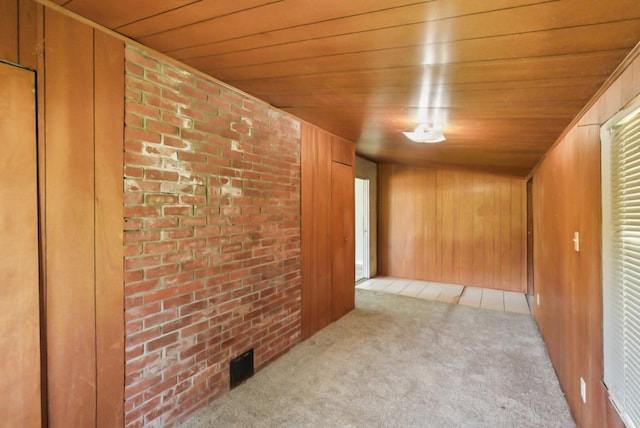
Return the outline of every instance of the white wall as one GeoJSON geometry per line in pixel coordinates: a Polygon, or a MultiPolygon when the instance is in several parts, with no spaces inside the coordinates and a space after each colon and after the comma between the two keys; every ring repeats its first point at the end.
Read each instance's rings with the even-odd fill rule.
{"type": "Polygon", "coordinates": [[[369,179],[369,213],[370,259],[370,277],[373,277],[377,275],[377,165],[376,163],[357,156],[356,159],[356,178],[369,179]]]}
{"type": "Polygon", "coordinates": [[[362,179],[356,178],[355,183],[355,256],[355,264],[363,264],[364,248],[363,249],[364,237],[364,214],[363,210],[364,198],[364,183],[362,179]]]}

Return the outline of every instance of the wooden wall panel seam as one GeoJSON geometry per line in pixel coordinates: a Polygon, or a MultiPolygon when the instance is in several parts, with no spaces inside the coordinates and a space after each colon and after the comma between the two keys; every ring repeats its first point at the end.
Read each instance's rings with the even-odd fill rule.
{"type": "Polygon", "coordinates": [[[124,302],[123,229],[122,225],[123,211],[123,178],[124,86],[124,45],[121,41],[94,29],[95,78],[94,83],[95,126],[94,131],[96,157],[95,162],[95,235],[96,249],[95,256],[96,276],[95,280],[96,332],[96,427],[122,426],[124,422],[124,302]]]}
{"type": "Polygon", "coordinates": [[[20,64],[34,70],[38,70],[38,58],[41,54],[40,49],[41,44],[38,37],[38,16],[40,15],[42,7],[32,0],[18,0],[18,56],[20,64]]]}
{"type": "Polygon", "coordinates": [[[48,9],[45,11],[47,50],[45,58],[47,77],[45,114],[47,118],[46,133],[47,144],[45,152],[47,167],[46,171],[47,295],[49,426],[91,426],[95,421],[95,310],[94,301],[95,285],[94,258],[95,244],[93,240],[94,214],[93,164],[94,160],[93,133],[93,29],[48,9]]]}

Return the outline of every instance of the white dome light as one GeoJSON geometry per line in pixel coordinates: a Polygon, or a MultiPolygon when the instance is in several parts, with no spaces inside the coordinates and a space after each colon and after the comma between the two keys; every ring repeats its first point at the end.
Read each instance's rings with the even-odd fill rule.
{"type": "Polygon", "coordinates": [[[432,126],[425,124],[419,124],[413,132],[403,132],[404,135],[411,140],[418,143],[436,143],[445,141],[447,139],[441,131],[434,130],[432,126]]]}

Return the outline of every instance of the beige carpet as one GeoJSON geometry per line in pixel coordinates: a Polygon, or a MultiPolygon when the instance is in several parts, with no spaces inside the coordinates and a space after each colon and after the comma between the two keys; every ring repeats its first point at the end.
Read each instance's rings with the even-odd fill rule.
{"type": "Polygon", "coordinates": [[[575,427],[533,318],[527,315],[491,311],[357,289],[357,309],[312,337],[238,387],[195,415],[182,426],[187,427],[565,427],[575,427]]]}

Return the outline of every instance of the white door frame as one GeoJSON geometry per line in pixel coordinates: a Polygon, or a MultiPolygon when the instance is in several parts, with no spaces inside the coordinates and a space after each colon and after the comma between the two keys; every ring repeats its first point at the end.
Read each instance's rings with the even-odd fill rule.
{"type": "Polygon", "coordinates": [[[366,178],[356,178],[356,180],[361,180],[362,186],[362,197],[363,229],[362,234],[363,240],[362,244],[363,254],[363,278],[370,278],[370,235],[369,231],[370,227],[370,220],[369,187],[370,181],[366,178]]]}

